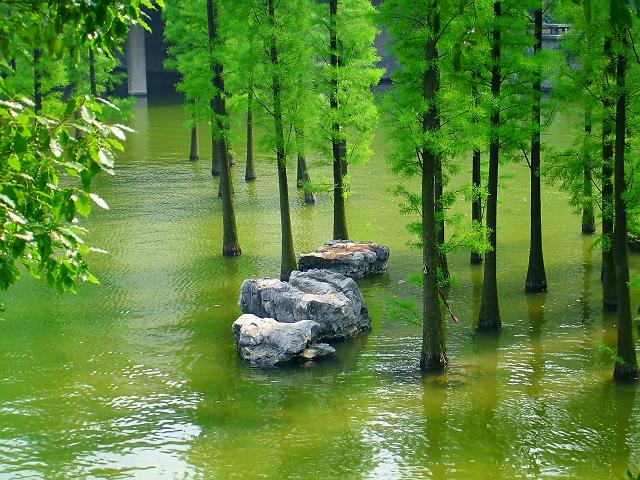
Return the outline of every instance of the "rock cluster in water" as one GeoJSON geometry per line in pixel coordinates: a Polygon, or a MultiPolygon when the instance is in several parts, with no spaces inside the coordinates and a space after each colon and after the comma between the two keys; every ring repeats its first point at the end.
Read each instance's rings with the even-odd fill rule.
{"type": "MultiPolygon", "coordinates": [[[[293,272],[288,282],[270,278],[244,280],[241,289],[239,306],[243,314],[232,324],[238,350],[245,360],[260,366],[270,366],[295,361],[308,361],[335,355],[335,349],[322,341],[347,339],[371,328],[366,304],[361,292],[353,278],[360,278],[386,270],[389,249],[369,242],[329,242],[312,254],[303,255],[300,262],[302,270],[303,258],[316,255],[331,246],[342,253],[327,256],[324,269],[313,268],[293,272]]],[[[308,260],[303,266],[310,267],[308,260]]]]}
{"type": "Polygon", "coordinates": [[[355,279],[359,279],[384,272],[387,268],[387,261],[389,257],[389,248],[375,243],[343,240],[331,240],[316,250],[301,256],[299,260],[299,270],[304,271],[315,269],[327,269],[355,279]]]}

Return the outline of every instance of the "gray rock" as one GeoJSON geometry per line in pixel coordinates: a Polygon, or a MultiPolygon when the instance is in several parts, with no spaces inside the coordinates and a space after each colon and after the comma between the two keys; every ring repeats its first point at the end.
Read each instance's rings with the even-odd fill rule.
{"type": "Polygon", "coordinates": [[[359,242],[340,240],[332,240],[316,250],[301,256],[299,260],[299,270],[304,271],[315,269],[325,269],[340,273],[355,279],[363,278],[384,272],[387,268],[387,261],[389,257],[389,248],[378,244],[367,242],[359,242]]]}
{"type": "Polygon", "coordinates": [[[306,272],[293,271],[288,282],[271,279],[245,280],[242,285],[239,306],[243,313],[272,318],[279,322],[292,323],[304,320],[312,320],[319,325],[318,339],[341,339],[351,337],[371,327],[366,304],[360,291],[354,280],[338,273],[325,270],[311,270],[306,272]]]}
{"type": "Polygon", "coordinates": [[[299,355],[302,360],[316,360],[335,355],[337,350],[328,344],[324,343],[318,343],[306,349],[299,355]]]}
{"type": "MultiPolygon", "coordinates": [[[[293,323],[283,323],[270,318],[260,318],[251,314],[243,314],[233,324],[233,330],[236,340],[238,351],[245,360],[261,366],[271,366],[292,361],[308,350],[318,334],[319,326],[316,322],[305,320],[293,323]]],[[[317,354],[315,358],[320,358],[317,354]]]]}

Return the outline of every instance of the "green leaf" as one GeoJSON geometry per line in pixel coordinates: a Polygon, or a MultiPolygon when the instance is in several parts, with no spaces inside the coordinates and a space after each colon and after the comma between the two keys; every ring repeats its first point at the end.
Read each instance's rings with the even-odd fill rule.
{"type": "Polygon", "coordinates": [[[99,206],[104,209],[109,209],[108,205],[101,197],[94,193],[90,193],[89,195],[91,199],[95,203],[99,206]]]}
{"type": "Polygon", "coordinates": [[[75,206],[79,214],[80,214],[86,218],[90,213],[92,209],[91,203],[85,195],[79,195],[74,199],[75,206]]]}
{"type": "Polygon", "coordinates": [[[17,171],[21,171],[21,164],[17,156],[15,155],[9,155],[7,159],[8,165],[13,169],[17,171]]]}
{"type": "Polygon", "coordinates": [[[23,154],[27,152],[28,146],[26,139],[21,135],[17,132],[16,133],[14,137],[14,143],[13,147],[16,154],[23,154]]]}

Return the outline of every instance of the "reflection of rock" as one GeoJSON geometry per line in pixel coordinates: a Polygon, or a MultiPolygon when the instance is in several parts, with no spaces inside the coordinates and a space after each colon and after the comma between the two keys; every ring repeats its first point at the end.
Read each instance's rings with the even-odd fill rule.
{"type": "Polygon", "coordinates": [[[243,313],[272,318],[280,322],[291,323],[303,320],[312,320],[319,325],[319,339],[342,339],[354,336],[361,332],[370,328],[370,321],[364,299],[355,281],[338,273],[322,270],[311,270],[306,272],[292,272],[289,282],[269,279],[245,280],[242,285],[239,306],[243,313]]]}
{"type": "Polygon", "coordinates": [[[359,242],[340,240],[334,240],[328,242],[317,250],[302,255],[299,260],[299,268],[303,271],[314,269],[327,269],[357,279],[384,272],[387,268],[387,261],[389,257],[389,248],[378,244],[367,242],[359,242]]]}
{"type": "Polygon", "coordinates": [[[324,343],[318,343],[306,349],[301,353],[300,358],[304,360],[316,360],[335,355],[336,351],[333,347],[328,344],[324,343]]]}
{"type": "Polygon", "coordinates": [[[262,318],[249,314],[244,314],[233,323],[233,328],[239,352],[244,359],[252,363],[264,366],[270,366],[291,361],[297,357],[308,360],[330,355],[336,351],[326,344],[311,345],[319,332],[319,325],[315,322],[308,320],[299,321],[294,323],[283,323],[270,318],[262,318]]]}

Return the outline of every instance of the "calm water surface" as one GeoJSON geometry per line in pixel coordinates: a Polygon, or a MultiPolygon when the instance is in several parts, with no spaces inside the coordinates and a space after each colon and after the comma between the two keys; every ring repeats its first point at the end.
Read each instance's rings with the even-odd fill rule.
{"type": "MultiPolygon", "coordinates": [[[[551,478],[624,478],[627,468],[640,470],[640,397],[636,388],[616,386],[610,381],[612,362],[601,346],[615,344],[614,317],[602,313],[598,247],[592,248],[593,237],[584,237],[564,195],[546,186],[543,204],[545,257],[550,291],[547,295],[529,296],[522,294],[528,255],[528,169],[515,165],[504,168],[499,213],[499,284],[504,330],[497,339],[474,335],[481,288],[481,268],[469,266],[467,251],[450,256],[450,265],[458,283],[449,294],[461,325],[446,324],[451,367],[445,376],[422,377],[417,368],[421,329],[398,319],[390,307],[397,296],[419,302],[420,291],[404,279],[420,268],[420,252],[407,247],[406,218],[398,214],[397,201],[387,189],[395,185],[384,159],[390,150],[381,132],[373,161],[351,169],[353,192],[347,204],[352,237],[388,244],[392,251],[388,273],[361,283],[373,320],[372,334],[338,345],[337,360],[306,367],[260,370],[244,364],[235,352],[230,323],[240,314],[235,301],[243,278],[279,274],[279,224],[276,167],[269,155],[258,157],[258,181],[248,185],[243,181],[243,138],[233,143],[240,163],[233,169],[238,225],[243,254],[239,259],[221,257],[221,206],[208,161],[187,162],[188,136],[181,107],[173,102],[148,105],[140,101],[132,122],[139,133],[128,140],[126,154],[118,163],[115,177],[101,178],[97,188],[112,210],[95,214],[89,223],[92,243],[111,252],[90,258],[103,286],[83,286],[79,295],[62,297],[28,279],[0,298],[8,305],[0,329],[0,478],[141,478],[551,478]]],[[[297,252],[313,249],[331,236],[331,198],[320,194],[317,206],[308,207],[292,187],[292,215],[297,252]]],[[[330,166],[311,161],[313,179],[330,178],[330,166]]],[[[558,143],[567,140],[558,132],[549,140],[558,143]]],[[[638,271],[640,259],[632,255],[633,270],[638,271]]],[[[634,307],[640,299],[634,291],[634,307]]]]}

